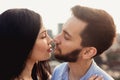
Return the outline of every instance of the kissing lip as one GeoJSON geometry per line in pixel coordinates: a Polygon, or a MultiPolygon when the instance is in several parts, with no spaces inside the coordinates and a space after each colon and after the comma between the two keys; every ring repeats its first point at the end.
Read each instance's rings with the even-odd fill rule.
{"type": "Polygon", "coordinates": [[[51,46],[47,51],[50,52],[52,52],[53,51],[51,46]]]}

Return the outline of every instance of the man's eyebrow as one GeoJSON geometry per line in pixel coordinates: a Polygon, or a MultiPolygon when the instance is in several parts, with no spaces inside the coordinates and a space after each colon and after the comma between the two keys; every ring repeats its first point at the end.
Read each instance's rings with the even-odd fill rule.
{"type": "Polygon", "coordinates": [[[62,31],[65,33],[70,37],[73,37],[65,30],[62,31]]]}

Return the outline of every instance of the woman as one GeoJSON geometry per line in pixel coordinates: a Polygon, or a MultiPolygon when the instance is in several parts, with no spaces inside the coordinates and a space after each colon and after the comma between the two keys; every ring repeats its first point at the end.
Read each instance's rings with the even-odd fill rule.
{"type": "Polygon", "coordinates": [[[51,39],[48,35],[46,30],[42,22],[41,17],[40,15],[30,10],[26,9],[9,9],[1,14],[0,17],[0,54],[1,52],[0,61],[0,80],[37,80],[37,78],[40,80],[48,80],[50,76],[49,75],[51,74],[50,69],[50,67],[47,61],[50,57],[51,49],[51,44],[50,46],[51,39]]]}

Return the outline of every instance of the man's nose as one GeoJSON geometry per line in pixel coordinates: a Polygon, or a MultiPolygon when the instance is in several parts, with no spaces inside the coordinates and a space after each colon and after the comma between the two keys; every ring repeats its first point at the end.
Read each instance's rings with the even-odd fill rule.
{"type": "Polygon", "coordinates": [[[53,40],[55,43],[57,45],[61,43],[60,38],[59,36],[56,36],[53,40]]]}

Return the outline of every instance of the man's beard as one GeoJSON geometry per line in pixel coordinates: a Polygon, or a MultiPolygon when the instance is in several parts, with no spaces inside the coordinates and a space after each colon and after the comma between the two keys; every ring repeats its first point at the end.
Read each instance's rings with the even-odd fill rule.
{"type": "Polygon", "coordinates": [[[76,49],[70,52],[65,54],[66,55],[62,55],[62,51],[59,49],[58,49],[60,53],[58,54],[54,54],[55,58],[59,60],[61,60],[67,62],[76,62],[78,60],[78,56],[82,49],[76,49]]]}

